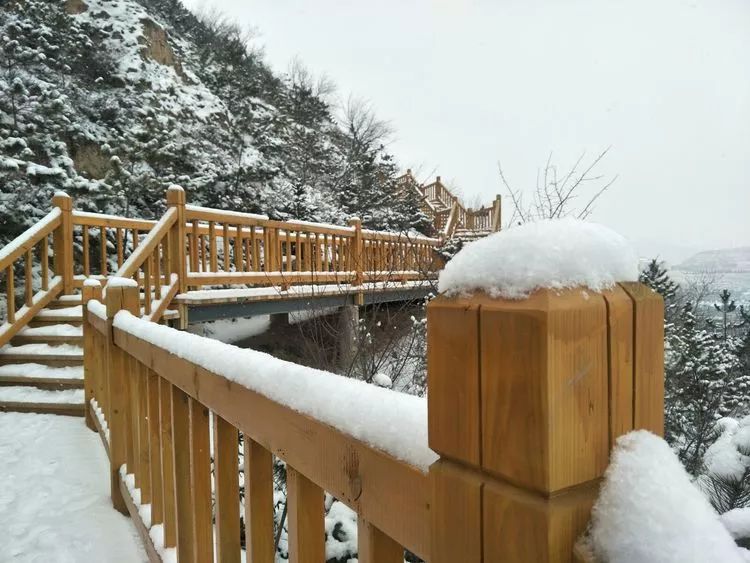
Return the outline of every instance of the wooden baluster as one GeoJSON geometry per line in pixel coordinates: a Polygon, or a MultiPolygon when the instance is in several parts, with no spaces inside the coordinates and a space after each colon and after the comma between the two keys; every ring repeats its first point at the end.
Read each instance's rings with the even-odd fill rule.
{"type": "Polygon", "coordinates": [[[223,228],[223,250],[224,254],[223,261],[223,268],[225,272],[230,272],[230,248],[229,225],[226,223],[224,223],[223,228]]]}
{"type": "Polygon", "coordinates": [[[101,275],[105,277],[108,275],[107,256],[107,246],[106,227],[101,225],[100,230],[100,267],[101,275]]]}
{"type": "Polygon", "coordinates": [[[155,299],[160,300],[162,296],[161,262],[161,243],[158,243],[154,251],[153,260],[153,274],[155,295],[155,299]]]}
{"type": "Polygon", "coordinates": [[[283,251],[281,231],[278,228],[275,232],[275,241],[276,271],[283,271],[283,251]]]}
{"type": "Polygon", "coordinates": [[[368,522],[359,515],[357,524],[358,532],[358,563],[403,563],[404,559],[404,549],[398,543],[368,522]]]}
{"type": "Polygon", "coordinates": [[[143,280],[144,284],[143,288],[144,294],[144,315],[150,315],[151,311],[152,300],[151,277],[152,256],[150,256],[143,262],[143,280]]]}
{"type": "Polygon", "coordinates": [[[328,234],[323,234],[323,263],[322,270],[328,272],[329,270],[330,263],[329,246],[329,241],[328,234]]]}
{"type": "Polygon", "coordinates": [[[128,514],[121,490],[119,469],[124,463],[128,463],[128,468],[132,468],[132,460],[128,456],[128,442],[130,442],[129,409],[129,397],[130,387],[128,383],[129,367],[128,355],[114,344],[112,325],[115,314],[123,310],[138,316],[139,308],[138,289],[135,285],[111,287],[107,288],[106,304],[109,329],[106,339],[106,383],[109,410],[107,421],[110,431],[110,456],[111,494],[114,507],[123,514],[128,514]]]}
{"type": "Polygon", "coordinates": [[[292,467],[287,464],[287,490],[289,551],[290,561],[297,563],[325,563],[324,497],[322,489],[292,467]]]}
{"type": "Polygon", "coordinates": [[[195,562],[206,562],[213,561],[213,532],[210,441],[209,426],[209,409],[191,397],[189,401],[190,409],[190,462],[195,550],[195,562]]]}
{"type": "Polygon", "coordinates": [[[238,224],[236,228],[236,236],[234,246],[235,270],[237,272],[243,271],[243,253],[242,230],[242,225],[238,224]]]}
{"type": "Polygon", "coordinates": [[[244,463],[246,551],[248,556],[247,561],[254,563],[275,563],[273,506],[273,465],[271,453],[244,433],[244,463]]]}
{"type": "Polygon", "coordinates": [[[173,266],[170,251],[171,246],[168,235],[162,242],[163,262],[163,268],[164,284],[171,285],[171,274],[174,273],[179,276],[179,272],[173,272],[172,269],[173,266]]]}
{"type": "Polygon", "coordinates": [[[127,390],[126,395],[128,405],[126,409],[127,431],[126,469],[128,474],[133,474],[134,478],[135,487],[140,489],[141,481],[141,475],[139,469],[140,456],[139,447],[139,420],[138,422],[139,412],[140,381],[137,375],[138,364],[136,359],[131,357],[126,354],[126,386],[127,390]]]}
{"type": "Polygon", "coordinates": [[[176,386],[170,385],[172,394],[171,398],[173,453],[173,466],[175,505],[176,543],[178,562],[195,562],[194,527],[190,461],[191,463],[190,414],[188,395],[176,386]]]}
{"type": "Polygon", "coordinates": [[[141,504],[150,504],[152,499],[151,469],[150,448],[150,436],[148,422],[149,394],[148,385],[148,368],[136,360],[135,376],[138,381],[138,388],[139,392],[137,397],[138,407],[138,437],[137,450],[138,454],[137,465],[140,476],[141,504]]]}
{"type": "Polygon", "coordinates": [[[7,319],[8,323],[14,323],[16,318],[15,297],[14,274],[14,268],[12,263],[6,269],[7,300],[7,319]]]}
{"type": "Polygon", "coordinates": [[[83,285],[82,290],[83,327],[84,349],[84,388],[85,398],[84,405],[86,426],[93,431],[97,429],[92,414],[91,398],[96,398],[101,408],[101,395],[96,396],[99,389],[100,370],[97,365],[98,361],[97,357],[101,355],[104,350],[98,346],[96,338],[99,333],[88,321],[87,305],[92,299],[101,300],[102,296],[102,290],[101,285],[83,285]]]}
{"type": "Polygon", "coordinates": [[[89,227],[85,225],[82,228],[82,242],[83,274],[88,277],[90,274],[90,258],[89,235],[89,227]]]}
{"type": "MultiPolygon", "coordinates": [[[[245,267],[244,271],[248,272],[252,270],[251,252],[251,239],[247,237],[244,239],[245,261],[245,267]]],[[[251,226],[250,230],[251,234],[254,228],[255,227],[251,226]]]]}
{"type": "Polygon", "coordinates": [[[218,258],[217,253],[216,230],[214,221],[209,221],[209,240],[210,252],[209,250],[210,258],[211,272],[218,272],[218,258]]]}
{"type": "Polygon", "coordinates": [[[314,267],[313,245],[311,233],[305,233],[305,272],[312,272],[314,267]]]}
{"type": "Polygon", "coordinates": [[[330,253],[330,270],[336,273],[337,269],[337,236],[332,234],[331,238],[330,253]]]}
{"type": "Polygon", "coordinates": [[[201,269],[202,272],[206,272],[208,267],[207,254],[207,248],[205,239],[205,235],[200,234],[198,238],[199,244],[200,259],[201,269]]]}
{"type": "Polygon", "coordinates": [[[222,563],[239,563],[241,552],[240,517],[238,505],[239,493],[238,453],[239,433],[236,428],[219,416],[214,414],[213,421],[214,467],[214,474],[216,501],[216,560],[222,563]]]}
{"type": "Polygon", "coordinates": [[[259,271],[258,252],[256,242],[256,227],[251,225],[250,230],[250,245],[252,252],[252,264],[251,271],[259,271]]]}
{"type": "Polygon", "coordinates": [[[300,231],[296,231],[295,238],[295,253],[296,271],[298,272],[302,271],[302,265],[303,253],[301,241],[301,235],[300,231]]]}
{"type": "Polygon", "coordinates": [[[314,236],[315,245],[316,271],[318,272],[322,271],[322,255],[321,248],[319,240],[319,235],[317,232],[314,236]]]}
{"type": "Polygon", "coordinates": [[[199,242],[198,237],[198,222],[194,220],[192,223],[190,240],[189,241],[190,263],[190,271],[195,272],[199,272],[200,270],[198,260],[198,246],[199,242]]]}
{"type": "Polygon", "coordinates": [[[134,252],[136,250],[138,246],[140,241],[139,236],[139,230],[137,229],[131,229],[131,233],[133,250],[134,252]]]}
{"type": "Polygon", "coordinates": [[[32,268],[33,264],[33,260],[32,249],[29,249],[25,255],[24,283],[25,287],[25,305],[30,308],[33,304],[33,272],[32,268]]]}
{"type": "Polygon", "coordinates": [[[40,258],[41,266],[41,287],[43,291],[47,291],[49,288],[49,246],[48,237],[45,236],[41,242],[41,254],[40,258]]]}
{"type": "Polygon", "coordinates": [[[285,247],[286,252],[285,257],[286,255],[286,265],[285,269],[288,273],[292,271],[292,237],[291,232],[287,230],[285,235],[286,245],[286,249],[285,247]]]}
{"type": "Polygon", "coordinates": [[[116,239],[117,261],[118,269],[121,267],[124,261],[124,253],[123,232],[123,228],[116,228],[116,239]]]}
{"type": "Polygon", "coordinates": [[[164,501],[162,475],[161,446],[161,430],[159,382],[159,376],[150,369],[146,369],[146,376],[147,398],[148,456],[150,464],[151,506],[151,525],[161,524],[164,520],[164,501]]]}
{"type": "Polygon", "coordinates": [[[162,473],[164,540],[165,547],[176,547],[176,505],[174,459],[175,455],[174,451],[172,419],[172,385],[166,380],[159,377],[159,402],[160,438],[162,473]]]}

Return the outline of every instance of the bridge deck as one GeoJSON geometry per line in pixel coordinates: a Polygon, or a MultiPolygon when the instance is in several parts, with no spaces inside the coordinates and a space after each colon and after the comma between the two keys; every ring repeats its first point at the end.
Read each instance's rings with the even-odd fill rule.
{"type": "Polygon", "coordinates": [[[373,282],[357,286],[345,284],[300,285],[283,289],[279,286],[231,289],[197,290],[178,295],[173,299],[172,304],[188,306],[188,322],[201,322],[226,318],[245,317],[257,315],[282,313],[355,304],[357,296],[362,295],[361,304],[368,304],[420,300],[434,290],[434,286],[428,281],[410,281],[405,283],[383,282],[373,282]]]}

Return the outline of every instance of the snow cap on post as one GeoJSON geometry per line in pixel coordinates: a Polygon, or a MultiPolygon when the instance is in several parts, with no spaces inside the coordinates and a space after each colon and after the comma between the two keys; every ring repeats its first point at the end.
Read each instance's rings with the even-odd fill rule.
{"type": "Polygon", "coordinates": [[[84,280],[83,285],[85,287],[101,287],[101,282],[98,280],[94,278],[89,277],[84,280]]]}
{"type": "Polygon", "coordinates": [[[491,296],[508,299],[522,299],[538,289],[586,288],[595,291],[611,289],[617,282],[638,281],[638,257],[632,246],[624,237],[604,226],[570,218],[544,220],[504,230],[467,245],[446,266],[439,276],[439,291],[448,295],[468,295],[476,291],[483,291],[491,296]]]}
{"type": "Polygon", "coordinates": [[[108,282],[108,288],[137,288],[138,284],[135,280],[131,278],[117,277],[111,277],[108,282]]]}
{"type": "Polygon", "coordinates": [[[184,189],[178,185],[174,184],[170,185],[167,191],[167,205],[184,205],[186,201],[186,197],[184,189]]]}

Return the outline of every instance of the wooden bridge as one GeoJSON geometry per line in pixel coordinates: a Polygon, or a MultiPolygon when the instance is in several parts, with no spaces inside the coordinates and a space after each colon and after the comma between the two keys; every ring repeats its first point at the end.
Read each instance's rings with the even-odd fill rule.
{"type": "MultiPolygon", "coordinates": [[[[575,541],[584,531],[614,439],[635,427],[663,432],[663,312],[660,297],[639,284],[622,284],[604,293],[540,290],[523,301],[505,301],[481,294],[470,298],[436,298],[428,308],[428,400],[420,399],[290,363],[178,330],[192,313],[191,290],[209,292],[192,298],[219,299],[250,303],[256,287],[243,290],[199,288],[234,283],[276,286],[292,295],[297,288],[341,283],[359,304],[368,293],[419,291],[441,265],[433,254],[437,239],[365,231],[358,223],[336,228],[187,206],[182,189],[169,189],[167,213],[156,223],[73,212],[68,196],[55,195],[55,210],[2,253],[1,266],[7,270],[9,307],[0,340],[20,345],[3,348],[6,366],[28,361],[22,346],[81,343],[81,335],[50,323],[83,324],[83,354],[53,353],[45,347],[49,367],[83,362],[86,424],[100,435],[110,463],[111,496],[114,508],[132,517],[151,561],[239,563],[244,549],[247,562],[268,563],[275,561],[272,457],[286,461],[288,553],[292,563],[325,562],[324,490],[357,512],[359,563],[403,563],[405,549],[429,563],[565,562],[591,559],[575,541]],[[21,308],[14,305],[14,261],[21,260],[31,274],[34,248],[39,250],[41,279],[38,291],[27,281],[21,308]],[[90,229],[114,230],[113,243],[94,247],[90,229]],[[240,511],[238,444],[243,439],[244,506],[240,511]],[[48,267],[48,237],[52,237],[53,268],[48,267]],[[89,258],[98,250],[98,273],[89,258]],[[113,259],[118,265],[115,276],[107,269],[113,259]]],[[[65,381],[29,373],[38,382],[57,389],[65,381]]],[[[3,382],[15,386],[20,375],[9,374],[3,382]]]]}

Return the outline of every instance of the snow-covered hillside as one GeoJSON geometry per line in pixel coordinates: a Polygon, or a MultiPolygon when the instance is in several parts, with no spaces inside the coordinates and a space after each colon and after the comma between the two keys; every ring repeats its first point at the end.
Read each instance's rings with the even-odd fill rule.
{"type": "Polygon", "coordinates": [[[384,152],[364,109],[340,125],[314,78],[302,71],[276,77],[258,54],[249,50],[239,29],[217,19],[202,21],[185,9],[180,0],[6,0],[0,3],[0,245],[42,216],[55,189],[65,189],[76,199],[78,208],[103,212],[152,217],[162,212],[164,190],[171,182],[184,185],[191,203],[268,214],[274,217],[342,222],[356,214],[372,227],[395,229],[426,226],[414,193],[401,193],[395,182],[397,167],[392,157],[384,152]]]}
{"type": "Polygon", "coordinates": [[[676,269],[688,272],[706,272],[733,273],[750,272],[750,246],[734,248],[706,251],[698,253],[676,266],[676,269]]]}

